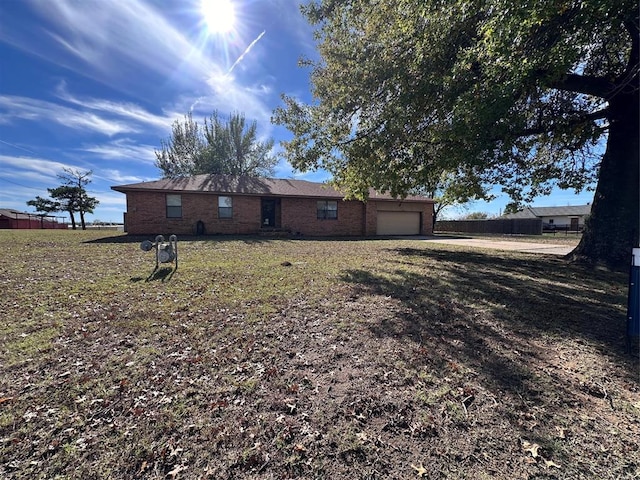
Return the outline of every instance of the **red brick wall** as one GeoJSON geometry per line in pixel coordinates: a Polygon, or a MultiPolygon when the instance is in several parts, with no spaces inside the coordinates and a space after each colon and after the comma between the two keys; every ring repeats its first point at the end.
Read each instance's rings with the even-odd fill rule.
{"type": "Polygon", "coordinates": [[[260,227],[260,197],[233,196],[233,219],[218,219],[218,195],[197,193],[182,193],[182,218],[166,218],[166,194],[156,192],[127,192],[127,233],[132,234],[179,234],[186,235],[195,234],[198,220],[204,223],[205,233],[212,234],[216,233],[227,234],[245,234],[256,233],[260,227]]]}
{"type": "MultiPolygon", "coordinates": [[[[255,234],[261,229],[261,197],[254,197],[233,195],[233,219],[218,219],[218,195],[205,193],[182,193],[182,218],[166,218],[166,194],[161,192],[127,192],[126,226],[128,234],[173,234],[188,235],[195,234],[197,222],[203,221],[206,234],[255,234]]],[[[294,233],[312,236],[332,235],[347,236],[372,236],[376,234],[376,210],[422,211],[422,234],[431,234],[433,205],[416,203],[369,201],[366,205],[358,201],[338,201],[337,219],[317,219],[317,199],[297,198],[281,198],[280,212],[280,226],[294,233]]]]}
{"type": "Polygon", "coordinates": [[[365,225],[365,230],[364,234],[367,236],[375,236],[377,227],[377,219],[376,215],[377,211],[377,206],[375,201],[368,201],[365,206],[365,217],[364,221],[365,225]]]}
{"type": "Polygon", "coordinates": [[[346,201],[338,200],[337,213],[337,219],[317,219],[317,199],[293,198],[283,198],[281,202],[281,223],[283,228],[295,233],[312,236],[334,235],[343,236],[357,236],[364,235],[364,214],[365,206],[359,201],[346,201]]]}

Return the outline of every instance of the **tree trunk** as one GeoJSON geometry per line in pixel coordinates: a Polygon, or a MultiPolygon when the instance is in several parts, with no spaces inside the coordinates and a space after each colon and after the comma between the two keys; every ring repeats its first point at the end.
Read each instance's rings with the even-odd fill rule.
{"type": "Polygon", "coordinates": [[[73,231],[74,230],[78,229],[77,228],[73,211],[71,211],[67,212],[69,213],[72,226],[73,231]]]}
{"type": "Polygon", "coordinates": [[[640,222],[639,191],[640,176],[639,139],[639,97],[637,90],[632,93],[620,93],[609,101],[610,115],[609,119],[610,123],[606,150],[601,162],[599,178],[590,215],[587,220],[582,240],[573,252],[574,258],[581,259],[598,264],[603,264],[615,269],[626,269],[630,263],[632,248],[638,245],[638,231],[640,222]]]}
{"type": "Polygon", "coordinates": [[[84,213],[82,210],[79,212],[81,223],[81,228],[82,230],[86,230],[85,218],[84,217],[84,213]]]}

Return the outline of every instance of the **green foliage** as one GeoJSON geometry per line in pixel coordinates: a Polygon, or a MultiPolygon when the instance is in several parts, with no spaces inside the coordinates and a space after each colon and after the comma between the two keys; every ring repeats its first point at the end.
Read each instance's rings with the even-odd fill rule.
{"type": "Polygon", "coordinates": [[[75,212],[80,214],[82,230],[86,230],[85,213],[92,213],[100,202],[94,197],[90,197],[84,187],[90,183],[91,170],[84,172],[77,170],[65,168],[63,174],[57,176],[64,183],[57,187],[47,189],[51,198],[50,200],[39,196],[32,200],[27,201],[27,205],[32,206],[39,212],[48,213],[63,211],[69,213],[73,229],[76,230],[75,212]]]}
{"type": "Polygon", "coordinates": [[[162,148],[156,151],[156,166],[162,171],[165,178],[169,178],[210,173],[249,176],[264,176],[271,175],[278,160],[271,154],[274,140],[259,141],[257,135],[257,122],[247,123],[243,114],[233,113],[225,120],[220,118],[218,112],[214,111],[209,120],[205,119],[203,127],[193,120],[191,112],[185,115],[183,122],[176,120],[172,126],[172,137],[161,142],[162,148]]]}
{"type": "Polygon", "coordinates": [[[61,206],[60,202],[38,196],[32,200],[26,202],[28,206],[34,207],[36,211],[43,214],[47,214],[56,212],[61,211],[61,206]]]}
{"type": "MultiPolygon", "coordinates": [[[[321,60],[309,62],[314,102],[308,106],[291,97],[283,96],[284,106],[276,110],[273,121],[290,129],[294,138],[283,143],[287,160],[300,170],[323,168],[332,173],[335,183],[352,196],[364,198],[370,186],[402,196],[446,172],[455,177],[469,196],[484,192],[487,185],[502,185],[504,191],[520,202],[549,193],[554,186],[579,190],[593,187],[595,182],[617,182],[619,175],[599,177],[601,163],[624,161],[614,153],[602,158],[603,143],[614,137],[631,145],[625,150],[638,153],[637,109],[619,109],[619,105],[638,105],[638,2],[628,0],[567,2],[562,0],[517,3],[503,0],[413,1],[321,0],[304,5],[303,12],[315,28],[321,60]],[[630,124],[631,135],[611,136],[612,129],[630,124]]],[[[626,201],[627,197],[593,204],[610,212],[626,201]]],[[[638,187],[620,186],[621,192],[638,187]]]]}
{"type": "Polygon", "coordinates": [[[192,118],[191,111],[184,118],[182,123],[176,119],[172,125],[172,136],[166,140],[161,140],[161,150],[155,152],[157,158],[156,162],[156,166],[162,170],[164,176],[170,178],[190,175],[195,165],[199,162],[205,147],[205,143],[197,123],[192,118]]]}
{"type": "Polygon", "coordinates": [[[488,219],[488,214],[485,212],[471,212],[463,217],[462,219],[467,220],[481,220],[488,219]]]}
{"type": "Polygon", "coordinates": [[[522,209],[522,205],[520,203],[516,202],[510,202],[505,206],[503,214],[512,214],[516,213],[522,209]]]}
{"type": "Polygon", "coordinates": [[[424,180],[424,184],[420,187],[414,189],[411,193],[422,195],[435,200],[434,209],[433,222],[434,226],[441,212],[447,207],[459,204],[463,204],[473,200],[477,200],[482,199],[488,201],[494,198],[477,179],[452,172],[443,170],[440,174],[435,172],[424,180]]]}

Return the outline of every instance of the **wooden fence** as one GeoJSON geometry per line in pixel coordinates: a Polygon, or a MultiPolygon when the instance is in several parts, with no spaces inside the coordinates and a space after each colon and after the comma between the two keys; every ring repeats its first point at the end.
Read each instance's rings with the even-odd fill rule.
{"type": "Polygon", "coordinates": [[[490,220],[456,220],[436,221],[435,228],[436,232],[476,233],[481,234],[510,234],[533,235],[542,235],[542,219],[492,219],[490,220]]]}

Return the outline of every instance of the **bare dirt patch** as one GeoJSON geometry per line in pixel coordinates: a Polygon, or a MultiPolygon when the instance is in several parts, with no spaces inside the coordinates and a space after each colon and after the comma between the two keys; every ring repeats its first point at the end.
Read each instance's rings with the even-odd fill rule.
{"type": "Polygon", "coordinates": [[[410,241],[328,241],[207,238],[180,242],[180,267],[175,273],[165,268],[150,277],[154,260],[125,237],[100,239],[101,232],[0,232],[2,298],[0,328],[0,476],[7,478],[472,478],[636,478],[640,473],[640,389],[638,361],[624,352],[626,276],[564,263],[561,259],[511,252],[485,252],[410,241]]]}

